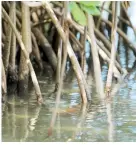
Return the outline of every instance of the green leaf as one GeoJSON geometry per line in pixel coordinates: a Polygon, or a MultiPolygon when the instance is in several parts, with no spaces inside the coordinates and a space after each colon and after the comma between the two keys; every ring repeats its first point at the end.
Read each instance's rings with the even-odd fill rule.
{"type": "Polygon", "coordinates": [[[85,26],[86,24],[87,26],[87,21],[86,17],[84,13],[76,3],[77,2],[72,2],[74,1],[70,2],[69,8],[73,17],[75,21],[81,25],[85,26]]]}
{"type": "Polygon", "coordinates": [[[88,6],[88,7],[82,4],[80,4],[81,9],[85,11],[87,13],[95,16],[100,15],[100,11],[95,7],[97,6],[88,6]]]}
{"type": "Polygon", "coordinates": [[[95,6],[93,7],[97,6],[100,6],[101,4],[101,2],[99,1],[80,1],[79,3],[85,6],[90,7],[95,6]]]}

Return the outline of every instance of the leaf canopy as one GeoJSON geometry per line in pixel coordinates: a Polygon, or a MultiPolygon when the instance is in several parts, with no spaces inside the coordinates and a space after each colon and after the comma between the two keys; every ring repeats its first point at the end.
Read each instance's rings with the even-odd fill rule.
{"type": "Polygon", "coordinates": [[[85,26],[87,23],[87,19],[84,13],[80,8],[77,3],[72,1],[72,3],[71,1],[69,7],[72,15],[75,21],[79,23],[81,25],[85,26]]]}
{"type": "Polygon", "coordinates": [[[79,3],[85,6],[90,7],[94,7],[102,5],[101,4],[101,2],[99,1],[80,1],[79,3]]]}
{"type": "Polygon", "coordinates": [[[77,2],[71,1],[69,5],[69,8],[73,17],[74,20],[81,25],[85,26],[86,24],[87,26],[87,19],[85,13],[90,14],[95,16],[100,15],[100,11],[98,10],[97,6],[101,5],[101,2],[99,1],[81,1],[77,2]]]}
{"type": "Polygon", "coordinates": [[[80,4],[81,9],[87,13],[95,16],[100,15],[100,11],[94,6],[88,6],[88,7],[84,5],[80,4]]]}

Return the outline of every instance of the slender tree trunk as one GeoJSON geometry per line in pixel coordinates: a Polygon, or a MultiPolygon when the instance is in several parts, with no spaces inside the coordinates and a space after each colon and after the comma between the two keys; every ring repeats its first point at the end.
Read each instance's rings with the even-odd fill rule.
{"type": "Polygon", "coordinates": [[[112,2],[112,13],[113,13],[112,17],[112,21],[113,27],[112,25],[111,40],[112,44],[111,55],[111,59],[108,72],[106,86],[106,92],[107,94],[105,95],[109,96],[111,89],[113,74],[113,69],[115,62],[116,50],[115,41],[116,43],[116,38],[117,24],[117,17],[118,3],[120,2],[112,2]]]}
{"type": "Polygon", "coordinates": [[[86,45],[86,40],[87,30],[87,26],[85,26],[84,29],[84,35],[81,36],[81,42],[82,46],[81,55],[81,64],[82,70],[84,74],[85,76],[86,74],[86,56],[85,55],[86,51],[85,53],[86,45]]]}
{"type": "MultiPolygon", "coordinates": [[[[16,37],[13,31],[12,32],[12,36],[11,47],[10,56],[10,60],[9,64],[14,71],[15,68],[15,63],[16,49],[16,37]]],[[[13,17],[12,21],[16,28],[16,2],[12,2],[13,6],[13,17]]]]}
{"type": "MultiPolygon", "coordinates": [[[[61,70],[62,56],[62,50],[63,44],[62,40],[60,36],[58,36],[60,34],[57,35],[59,38],[59,44],[57,54],[57,66],[56,79],[56,83],[55,90],[59,89],[58,88],[58,85],[60,85],[61,74],[61,70]]],[[[64,15],[63,13],[63,17],[60,18],[61,24],[64,25],[64,15]]]]}
{"type": "MultiPolygon", "coordinates": [[[[82,72],[76,57],[74,53],[70,44],[69,42],[67,48],[68,54],[69,56],[73,66],[73,68],[75,72],[75,73],[78,80],[79,86],[79,88],[81,84],[81,88],[83,84],[86,90],[87,95],[89,98],[90,100],[90,94],[87,83],[86,82],[85,78],[82,72]]],[[[64,43],[66,42],[66,36],[63,30],[63,29],[60,24],[52,9],[51,8],[49,3],[45,1],[43,4],[52,20],[58,31],[58,32],[60,35],[64,43]]],[[[66,19],[69,19],[69,15],[68,18],[66,19]]],[[[80,94],[83,95],[84,97],[84,94],[80,94]]]]}
{"type": "MultiPolygon", "coordinates": [[[[11,42],[12,29],[11,28],[9,24],[7,27],[5,42],[4,45],[5,43],[4,47],[2,55],[3,54],[2,56],[3,60],[3,62],[4,65],[6,76],[7,74],[9,63],[10,50],[11,42]]],[[[12,20],[13,18],[13,13],[14,7],[14,3],[11,3],[11,8],[9,14],[9,16],[12,20]]]]}
{"type": "Polygon", "coordinates": [[[2,12],[4,16],[7,20],[15,34],[19,43],[20,47],[23,52],[26,59],[25,63],[27,63],[30,71],[30,73],[33,83],[37,97],[37,99],[38,103],[42,103],[43,101],[43,100],[40,89],[37,79],[37,78],[32,65],[30,60],[29,55],[25,47],[24,43],[23,43],[20,35],[12,22],[9,17],[5,10],[2,8],[2,12]]]}
{"type": "Polygon", "coordinates": [[[100,97],[100,98],[104,98],[104,92],[102,79],[101,72],[100,62],[98,53],[96,41],[94,31],[94,25],[93,18],[92,16],[88,14],[88,29],[91,40],[91,48],[93,63],[94,66],[92,67],[96,68],[94,70],[94,74],[96,86],[96,90],[100,97]]]}
{"type": "MultiPolygon", "coordinates": [[[[21,4],[22,8],[22,39],[26,49],[27,49],[28,54],[28,58],[31,51],[31,34],[30,19],[30,14],[29,7],[22,2],[21,4]]],[[[26,61],[26,57],[24,55],[23,51],[19,52],[21,53],[20,58],[19,74],[19,87],[18,85],[19,90],[19,94],[20,96],[22,95],[26,95],[28,91],[28,85],[29,69],[27,63],[25,63],[26,61]]]]}
{"type": "MultiPolygon", "coordinates": [[[[18,79],[16,68],[15,59],[16,61],[16,37],[12,29],[11,47],[10,53],[9,64],[8,77],[10,80],[8,81],[12,82],[17,83],[18,79]]],[[[13,16],[12,21],[16,28],[16,2],[13,1],[12,3],[13,5],[13,16]]]]}

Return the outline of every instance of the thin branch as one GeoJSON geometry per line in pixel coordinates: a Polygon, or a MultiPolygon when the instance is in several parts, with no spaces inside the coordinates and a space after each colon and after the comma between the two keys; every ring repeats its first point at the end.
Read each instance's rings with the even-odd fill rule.
{"type": "MultiPolygon", "coordinates": [[[[131,26],[129,21],[120,16],[118,16],[119,19],[126,24],[131,27],[131,26]]],[[[102,9],[106,11],[107,12],[112,15],[112,11],[103,7],[102,9]]],[[[100,8],[101,10],[101,7],[100,8]]]]}
{"type": "MultiPolygon", "coordinates": [[[[136,57],[136,48],[134,44],[133,46],[133,43],[129,40],[127,35],[119,28],[117,28],[117,31],[118,33],[126,42],[133,51],[136,57]]],[[[111,27],[112,27],[112,23],[109,21],[102,18],[102,22],[103,21],[111,27]]]]}
{"type": "Polygon", "coordinates": [[[79,51],[83,49],[83,47],[81,43],[77,40],[75,35],[70,31],[69,33],[70,35],[70,39],[71,37],[72,41],[78,45],[78,49],[79,51]]]}
{"type": "Polygon", "coordinates": [[[123,2],[121,2],[122,7],[125,13],[128,20],[129,21],[132,28],[136,36],[136,30],[131,21],[128,15],[123,2]]]}
{"type": "Polygon", "coordinates": [[[99,19],[98,19],[96,28],[99,29],[101,20],[102,15],[104,6],[105,5],[105,1],[104,1],[101,7],[101,11],[99,19]]]}

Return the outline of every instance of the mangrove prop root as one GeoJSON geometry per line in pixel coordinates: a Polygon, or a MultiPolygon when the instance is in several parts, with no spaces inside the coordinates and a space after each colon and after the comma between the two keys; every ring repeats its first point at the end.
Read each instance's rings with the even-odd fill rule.
{"type": "Polygon", "coordinates": [[[94,31],[94,24],[92,16],[88,14],[88,30],[91,40],[91,51],[92,55],[93,65],[96,66],[96,69],[94,69],[94,74],[96,86],[96,91],[102,99],[103,97],[104,99],[104,92],[102,79],[101,74],[100,62],[98,53],[96,41],[94,31]]]}
{"type": "Polygon", "coordinates": [[[39,48],[35,37],[33,33],[31,33],[32,40],[34,47],[32,51],[34,55],[38,65],[41,70],[43,69],[43,66],[40,54],[39,48]]]}
{"type": "MultiPolygon", "coordinates": [[[[136,57],[136,48],[133,44],[128,38],[124,32],[119,28],[117,28],[117,31],[118,33],[125,41],[133,51],[136,57]]],[[[111,22],[106,20],[102,18],[102,21],[109,25],[111,27],[112,27],[112,23],[111,22]]]]}
{"type": "MultiPolygon", "coordinates": [[[[3,62],[5,70],[6,76],[7,74],[9,64],[10,52],[11,41],[12,31],[12,30],[9,24],[8,25],[6,36],[6,37],[5,41],[6,39],[3,51],[3,62]]],[[[12,2],[9,16],[12,20],[13,18],[13,14],[14,6],[14,2],[13,4],[12,2]]]]}
{"type": "Polygon", "coordinates": [[[38,41],[40,46],[42,47],[44,52],[52,67],[55,72],[56,70],[57,64],[57,60],[56,55],[53,50],[51,46],[46,38],[38,28],[32,28],[32,30],[35,36],[38,41]]]}
{"type": "MultiPolygon", "coordinates": [[[[22,32],[21,30],[22,36],[22,40],[25,46],[27,53],[28,51],[28,55],[30,54],[32,46],[31,48],[31,37],[30,33],[31,35],[30,20],[30,14],[29,7],[22,2],[21,1],[22,21],[22,32]]],[[[19,95],[27,95],[28,89],[29,70],[28,65],[24,62],[26,62],[26,57],[24,55],[23,51],[20,51],[20,58],[19,73],[19,81],[18,85],[19,91],[18,89],[19,95]]]]}
{"type": "Polygon", "coordinates": [[[86,47],[86,38],[87,30],[87,26],[85,26],[84,29],[84,35],[82,36],[83,38],[81,41],[83,48],[82,46],[81,57],[82,55],[81,62],[82,70],[85,75],[86,73],[86,59],[85,55],[86,47]]]}
{"type": "MultiPolygon", "coordinates": [[[[8,68],[10,69],[12,70],[10,71],[15,70],[15,66],[16,52],[16,37],[13,31],[12,32],[12,36],[11,40],[12,38],[11,45],[10,53],[9,64],[10,67],[8,68]]],[[[13,2],[14,6],[13,10],[14,8],[13,13],[13,19],[12,20],[14,25],[16,26],[16,2],[13,2]]]]}
{"type": "Polygon", "coordinates": [[[5,17],[7,20],[9,24],[12,28],[12,29],[16,36],[22,51],[23,51],[24,55],[26,59],[26,64],[27,62],[30,72],[30,73],[33,83],[37,97],[38,103],[42,103],[43,101],[43,100],[40,89],[37,79],[36,75],[33,68],[32,64],[29,58],[28,52],[26,50],[25,46],[22,41],[21,37],[19,33],[10,19],[8,15],[4,9],[5,8],[2,8],[2,12],[5,17]]]}
{"type": "MultiPolygon", "coordinates": [[[[85,86],[87,95],[90,96],[89,90],[88,90],[86,81],[81,69],[74,53],[72,49],[70,43],[69,46],[67,48],[68,54],[73,65],[74,70],[76,74],[77,79],[81,78],[79,79],[81,80],[77,82],[80,82],[79,86],[80,85],[84,84],[85,86]],[[80,71],[80,76],[78,76],[78,75],[80,71]],[[78,67],[75,67],[76,66],[78,67]]],[[[62,27],[61,26],[58,20],[50,6],[48,2],[45,1],[43,4],[43,5],[47,11],[52,20],[52,21],[54,24],[64,43],[65,43],[66,39],[66,37],[62,27]]]]}
{"type": "Polygon", "coordinates": [[[115,62],[116,47],[115,45],[116,39],[117,25],[117,14],[118,6],[118,2],[112,2],[112,14],[113,12],[112,22],[113,26],[112,24],[111,39],[112,44],[111,51],[111,58],[110,62],[109,67],[107,78],[106,87],[107,96],[111,95],[110,94],[110,92],[112,84],[113,73],[113,69],[115,62]]]}

